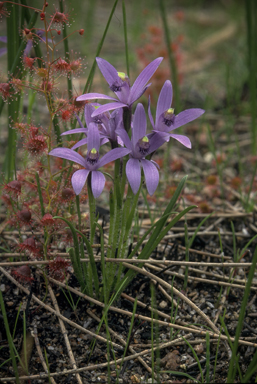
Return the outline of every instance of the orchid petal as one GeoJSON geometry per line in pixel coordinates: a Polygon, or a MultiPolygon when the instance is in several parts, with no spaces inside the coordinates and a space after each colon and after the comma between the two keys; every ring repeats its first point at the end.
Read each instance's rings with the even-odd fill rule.
{"type": "Polygon", "coordinates": [[[191,146],[191,142],[188,137],[184,136],[185,135],[170,134],[170,138],[171,137],[178,141],[183,145],[186,147],[191,149],[192,145],[191,146]]]}
{"type": "Polygon", "coordinates": [[[130,106],[144,94],[146,90],[150,87],[151,83],[150,83],[144,87],[140,89],[139,88],[137,93],[134,93],[133,98],[131,96],[131,92],[128,100],[128,105],[130,106]]]}
{"type": "Polygon", "coordinates": [[[0,36],[0,41],[6,43],[7,43],[7,36],[0,36]]]}
{"type": "Polygon", "coordinates": [[[132,158],[130,158],[127,163],[126,166],[126,173],[128,181],[134,194],[136,194],[137,193],[141,183],[141,172],[140,161],[136,159],[132,158]]]}
{"type": "Polygon", "coordinates": [[[93,119],[91,117],[92,114],[95,110],[94,105],[99,105],[101,104],[93,103],[89,103],[91,104],[86,104],[84,109],[84,113],[85,121],[87,126],[87,128],[92,121],[93,123],[93,119]]]}
{"type": "Polygon", "coordinates": [[[114,82],[118,83],[122,83],[122,81],[118,75],[118,71],[107,61],[101,58],[97,57],[96,60],[99,68],[104,77],[109,85],[110,86],[112,86],[114,82]]]}
{"type": "Polygon", "coordinates": [[[176,116],[175,117],[175,121],[173,127],[172,125],[172,130],[173,130],[185,124],[194,120],[200,116],[205,112],[203,109],[196,108],[192,108],[192,109],[185,110],[180,113],[176,116]]]}
{"type": "Polygon", "coordinates": [[[157,131],[153,130],[154,133],[160,137],[165,141],[168,142],[170,139],[170,134],[167,132],[157,131]]]}
{"type": "Polygon", "coordinates": [[[128,134],[125,129],[118,129],[117,128],[116,133],[122,140],[125,145],[128,149],[132,150],[132,144],[128,135],[128,134]]]}
{"type": "Polygon", "coordinates": [[[135,150],[136,145],[140,139],[141,139],[146,135],[146,131],[147,123],[146,117],[143,105],[140,103],[139,103],[136,108],[133,121],[132,140],[133,147],[135,150]]]}
{"type": "Polygon", "coordinates": [[[74,150],[78,148],[83,145],[87,144],[88,140],[89,139],[85,138],[81,140],[76,143],[71,149],[74,150]]]}
{"type": "Polygon", "coordinates": [[[76,100],[77,101],[81,101],[97,99],[101,99],[114,100],[118,100],[115,98],[111,97],[104,94],[96,93],[88,93],[77,97],[76,100]]]}
{"type": "Polygon", "coordinates": [[[125,148],[115,148],[113,149],[107,153],[100,159],[99,160],[97,164],[97,168],[99,168],[103,166],[112,161],[117,160],[117,159],[125,156],[131,152],[129,149],[125,148]]]}
{"type": "Polygon", "coordinates": [[[141,162],[143,169],[145,177],[146,186],[149,194],[152,195],[155,191],[158,185],[159,181],[159,173],[156,167],[152,162],[148,160],[142,159],[141,162]]]}
{"type": "Polygon", "coordinates": [[[148,113],[149,119],[153,128],[155,127],[153,118],[150,107],[150,96],[149,94],[148,105],[148,113]]]}
{"type": "Polygon", "coordinates": [[[135,81],[132,87],[131,88],[129,101],[130,105],[136,100],[137,100],[138,96],[137,96],[146,85],[157,69],[163,59],[164,58],[160,57],[151,62],[140,74],[135,81]]]}
{"type": "Polygon", "coordinates": [[[96,149],[98,151],[99,151],[100,145],[100,134],[97,127],[94,123],[90,123],[88,129],[87,139],[88,141],[88,151],[89,153],[92,149],[96,149]]]}
{"type": "Polygon", "coordinates": [[[95,110],[92,115],[92,117],[94,117],[98,115],[106,112],[112,110],[124,107],[127,107],[127,105],[123,103],[117,102],[113,103],[110,103],[103,105],[95,110]]]}
{"type": "Polygon", "coordinates": [[[33,44],[32,39],[31,41],[30,39],[27,43],[23,53],[24,57],[27,57],[29,55],[31,48],[32,50],[33,44]]]}
{"type": "Polygon", "coordinates": [[[71,179],[71,182],[76,195],[79,195],[86,182],[88,175],[90,172],[89,170],[83,169],[84,170],[79,170],[74,173],[71,179]]]}
{"type": "Polygon", "coordinates": [[[72,129],[61,134],[61,136],[70,135],[70,134],[81,133],[87,134],[88,130],[87,128],[75,128],[77,129],[72,129]]]}
{"type": "Polygon", "coordinates": [[[97,171],[92,171],[91,184],[92,192],[95,198],[98,198],[102,192],[105,184],[105,179],[104,175],[101,172],[97,171]]]}
{"type": "Polygon", "coordinates": [[[162,136],[155,133],[154,134],[150,134],[148,137],[149,139],[150,145],[149,149],[148,154],[150,154],[155,151],[160,147],[166,142],[166,139],[162,137],[162,136]]]}
{"type": "Polygon", "coordinates": [[[5,47],[1,48],[0,49],[0,57],[7,53],[7,48],[5,47]]]}
{"type": "Polygon", "coordinates": [[[69,160],[81,165],[84,167],[86,167],[86,160],[80,155],[76,152],[71,149],[65,148],[56,148],[49,152],[50,157],[51,156],[54,156],[69,160]]]}
{"type": "Polygon", "coordinates": [[[81,128],[84,128],[84,126],[81,121],[78,115],[76,114],[78,113],[74,113],[77,120],[81,128]]]}
{"type": "Polygon", "coordinates": [[[159,117],[167,110],[171,107],[172,100],[173,94],[172,85],[170,81],[168,79],[164,84],[162,88],[158,99],[156,113],[156,124],[157,124],[159,117]]]}

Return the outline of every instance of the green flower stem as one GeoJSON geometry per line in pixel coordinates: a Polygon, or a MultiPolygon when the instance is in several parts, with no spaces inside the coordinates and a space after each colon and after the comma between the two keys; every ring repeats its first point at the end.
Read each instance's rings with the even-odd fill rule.
{"type": "Polygon", "coordinates": [[[89,203],[90,221],[90,244],[92,245],[94,241],[95,231],[96,224],[95,226],[96,218],[96,202],[92,191],[91,180],[91,173],[89,173],[87,182],[88,194],[89,203]]]}
{"type": "Polygon", "coordinates": [[[173,80],[174,97],[176,102],[176,111],[179,112],[181,111],[181,105],[179,87],[179,86],[176,61],[173,53],[171,49],[171,41],[170,36],[167,19],[167,12],[165,9],[164,0],[159,0],[160,13],[161,15],[164,30],[164,34],[166,42],[166,46],[168,53],[169,62],[173,80]]]}
{"type": "MultiPolygon", "coordinates": [[[[67,30],[66,25],[64,22],[63,29],[63,39],[65,54],[65,58],[69,63],[70,57],[69,52],[69,48],[67,34],[67,30]]],[[[71,75],[70,73],[67,77],[67,83],[69,99],[70,98],[72,99],[73,94],[72,93],[72,80],[71,75]]],[[[63,1],[64,0],[59,0],[59,2],[60,12],[63,13],[64,12],[63,1]]]]}
{"type": "Polygon", "coordinates": [[[125,1],[123,0],[122,5],[123,17],[124,35],[125,50],[126,60],[127,74],[129,78],[129,56],[127,34],[127,27],[126,16],[126,12],[125,1]]]}
{"type": "Polygon", "coordinates": [[[80,206],[80,202],[79,195],[76,195],[76,203],[78,218],[79,229],[81,232],[81,215],[80,206]]]}
{"type": "MultiPolygon", "coordinates": [[[[117,253],[119,258],[125,258],[128,252],[130,233],[131,235],[131,229],[136,209],[141,188],[140,186],[139,190],[135,196],[129,184],[128,191],[125,204],[124,204],[122,220],[121,229],[118,252],[117,253]]],[[[119,285],[122,273],[124,268],[121,263],[118,268],[117,279],[116,277],[115,288],[119,285]]]]}

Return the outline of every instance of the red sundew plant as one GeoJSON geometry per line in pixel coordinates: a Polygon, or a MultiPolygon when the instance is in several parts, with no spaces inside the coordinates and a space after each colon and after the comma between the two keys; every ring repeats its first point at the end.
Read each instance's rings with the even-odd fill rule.
{"type": "Polygon", "coordinates": [[[17,246],[21,253],[22,252],[26,252],[31,256],[34,258],[41,258],[40,252],[42,251],[33,237],[31,237],[24,240],[24,242],[17,245],[17,246]]]}
{"type": "Polygon", "coordinates": [[[0,83],[0,93],[2,96],[3,100],[7,100],[9,98],[13,95],[13,91],[11,85],[8,83],[0,83]]]}
{"type": "Polygon", "coordinates": [[[54,260],[49,263],[49,268],[48,266],[49,271],[49,275],[53,278],[57,280],[62,281],[67,277],[68,272],[71,265],[71,263],[65,259],[59,256],[57,256],[54,260]]]}
{"type": "Polygon", "coordinates": [[[34,279],[31,275],[31,270],[29,266],[28,265],[24,265],[19,267],[11,269],[11,274],[18,282],[23,283],[27,283],[31,284],[34,279]]]}

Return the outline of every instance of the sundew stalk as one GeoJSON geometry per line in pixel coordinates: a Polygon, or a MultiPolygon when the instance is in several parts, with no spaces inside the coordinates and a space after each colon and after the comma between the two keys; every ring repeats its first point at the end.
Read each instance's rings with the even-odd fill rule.
{"type": "MultiPolygon", "coordinates": [[[[70,57],[69,52],[69,48],[68,41],[66,24],[64,22],[63,27],[63,39],[65,54],[65,59],[69,62],[70,57]]],[[[67,85],[69,98],[72,98],[72,77],[70,73],[67,77],[67,85]]],[[[64,0],[59,0],[59,2],[60,12],[63,13],[64,12],[63,1],[64,0]]]]}

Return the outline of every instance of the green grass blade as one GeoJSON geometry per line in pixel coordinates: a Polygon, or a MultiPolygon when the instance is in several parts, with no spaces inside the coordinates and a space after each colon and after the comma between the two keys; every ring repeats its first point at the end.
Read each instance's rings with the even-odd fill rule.
{"type": "Polygon", "coordinates": [[[99,282],[96,264],[94,256],[92,247],[89,241],[85,235],[81,232],[78,230],[76,230],[77,233],[81,235],[82,238],[85,243],[87,250],[89,258],[92,271],[95,289],[95,291],[98,298],[99,295],[99,282]]]}
{"type": "MultiPolygon", "coordinates": [[[[118,2],[118,0],[115,0],[114,4],[112,8],[111,12],[106,25],[103,35],[98,45],[95,57],[98,57],[100,53],[105,39],[114,13],[118,2]]],[[[94,62],[91,68],[86,84],[84,88],[83,93],[88,93],[90,90],[92,84],[96,66],[96,62],[94,59],[94,62]]]]}
{"type": "Polygon", "coordinates": [[[123,18],[124,34],[125,52],[126,60],[126,62],[127,74],[129,78],[129,57],[128,44],[127,33],[127,29],[126,12],[125,1],[123,0],[122,5],[123,18]]]}
{"type": "Polygon", "coordinates": [[[18,384],[20,383],[18,373],[15,355],[14,349],[13,342],[10,331],[9,326],[8,320],[5,307],[3,298],[1,290],[0,291],[0,302],[1,310],[4,322],[4,324],[8,341],[10,353],[12,361],[12,364],[14,372],[16,379],[16,383],[18,384]]]}
{"type": "Polygon", "coordinates": [[[238,341],[242,330],[244,318],[245,317],[246,309],[247,304],[250,293],[251,286],[255,271],[257,262],[257,246],[256,248],[253,257],[252,261],[252,265],[250,269],[243,298],[239,316],[237,328],[236,329],[235,340],[233,344],[231,361],[230,362],[227,380],[227,382],[232,382],[234,367],[234,363],[236,359],[237,349],[238,351],[238,341]]]}
{"type": "Polygon", "coordinates": [[[169,61],[172,78],[172,82],[174,91],[174,98],[176,101],[176,111],[179,112],[181,111],[181,102],[180,97],[179,84],[177,70],[176,60],[171,48],[171,42],[168,24],[167,17],[167,12],[165,8],[164,0],[159,0],[159,5],[163,26],[165,39],[166,43],[166,47],[168,54],[169,61]]]}

